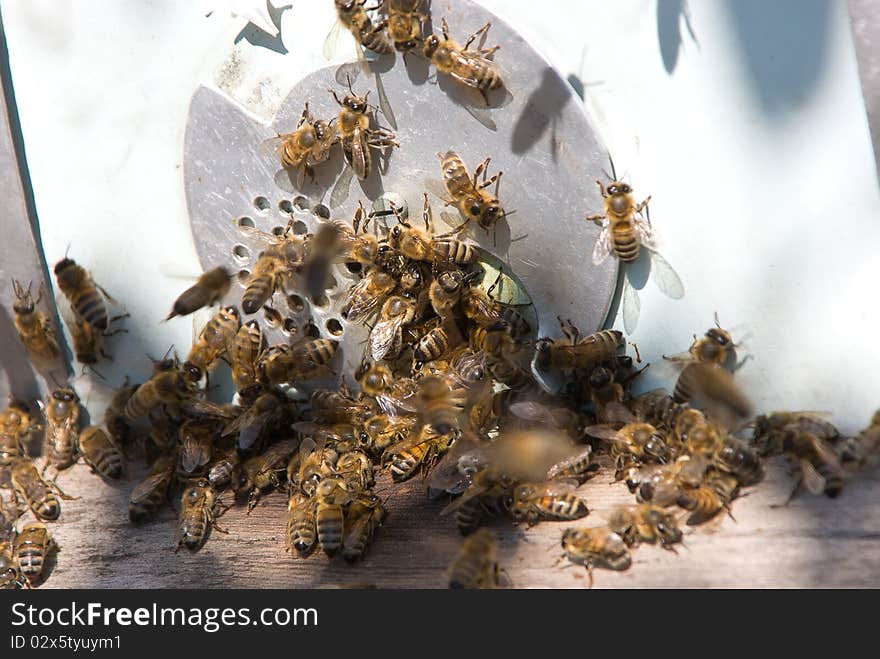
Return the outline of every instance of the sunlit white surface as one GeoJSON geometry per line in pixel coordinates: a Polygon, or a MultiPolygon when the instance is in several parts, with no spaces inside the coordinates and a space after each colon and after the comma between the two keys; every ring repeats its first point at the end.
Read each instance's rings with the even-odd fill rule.
{"type": "MultiPolygon", "coordinates": [[[[665,256],[682,277],[688,293],[682,301],[666,300],[650,282],[641,292],[641,320],[634,338],[651,365],[645,386],[667,385],[674,372],[662,366],[659,355],[686,350],[692,335],[710,327],[713,312],[747,338],[742,350],[754,357],[738,376],[761,408],[829,409],[845,431],[859,428],[878,405],[872,380],[880,365],[880,353],[871,342],[880,318],[874,287],[880,279],[877,179],[844,3],[803,2],[786,14],[783,2],[704,0],[690,4],[690,34],[675,2],[648,0],[533,3],[529,0],[484,0],[484,4],[524,34],[564,75],[575,74],[584,82],[586,101],[618,165],[641,196],[653,195],[651,214],[665,256]]],[[[118,360],[106,373],[113,383],[149,368],[144,354],[161,355],[172,343],[185,352],[193,329],[186,318],[159,325],[185,282],[170,275],[196,275],[199,269],[187,221],[181,169],[184,125],[190,97],[197,84],[225,77],[231,89],[254,92],[246,100],[257,114],[269,112],[284,85],[325,64],[320,48],[334,17],[331,1],[296,2],[280,18],[280,52],[238,37],[257,2],[192,2],[119,0],[97,3],[50,0],[13,0],[2,4],[16,93],[47,259],[52,264],[68,249],[127,307],[131,334],[112,344],[118,360]]],[[[598,209],[560,209],[577,215],[598,209]]],[[[516,55],[501,48],[499,60],[516,55]]]]}

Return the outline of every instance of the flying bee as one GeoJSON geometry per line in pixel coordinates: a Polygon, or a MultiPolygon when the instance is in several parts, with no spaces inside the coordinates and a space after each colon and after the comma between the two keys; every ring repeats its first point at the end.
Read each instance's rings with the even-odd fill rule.
{"type": "Polygon", "coordinates": [[[396,282],[392,276],[379,269],[372,269],[347,292],[344,316],[349,323],[360,323],[368,319],[373,312],[382,306],[388,295],[392,293],[396,287],[396,282]]]}
{"type": "Polygon", "coordinates": [[[355,498],[351,503],[345,517],[342,545],[342,555],[347,561],[352,562],[364,556],[371,542],[376,530],[382,523],[387,512],[378,496],[372,495],[363,495],[355,498]]]}
{"type": "Polygon", "coordinates": [[[698,487],[687,491],[678,498],[677,504],[686,510],[692,511],[686,523],[691,526],[702,524],[710,520],[722,510],[727,510],[730,515],[730,504],[737,497],[739,486],[738,480],[730,474],[717,471],[710,471],[707,475],[704,482],[698,487]]]}
{"type": "Polygon", "coordinates": [[[788,431],[802,431],[810,433],[825,441],[833,443],[839,439],[840,435],[839,431],[828,419],[829,414],[822,412],[798,411],[779,411],[764,415],[758,415],[754,421],[754,433],[752,442],[758,449],[762,455],[775,454],[782,451],[782,443],[788,431]]]}
{"type": "Polygon", "coordinates": [[[489,531],[485,529],[480,529],[463,540],[461,549],[448,569],[449,587],[453,589],[472,589],[495,588],[500,585],[500,570],[497,560],[497,542],[495,536],[489,531]]]}
{"type": "Polygon", "coordinates": [[[316,545],[317,538],[316,519],[316,500],[300,492],[295,492],[289,497],[287,534],[288,540],[288,551],[293,548],[300,557],[306,557],[311,553],[316,545]]]}
{"type": "Polygon", "coordinates": [[[785,504],[790,502],[803,484],[811,494],[824,494],[831,498],[836,498],[841,492],[844,484],[845,474],[838,457],[827,441],[809,432],[802,430],[787,430],[782,441],[782,453],[790,460],[798,465],[800,471],[796,485],[785,504]]]}
{"type": "Polygon", "coordinates": [[[463,231],[470,222],[475,222],[485,231],[496,227],[496,223],[507,215],[498,198],[498,189],[504,172],[499,172],[488,179],[488,168],[491,158],[487,158],[476,168],[472,177],[462,158],[454,151],[448,151],[444,154],[438,154],[441,164],[445,188],[451,198],[445,205],[456,207],[465,221],[455,229],[454,234],[463,231]],[[486,189],[494,183],[494,192],[491,193],[486,189]],[[478,180],[482,174],[482,181],[478,180]]]}
{"type": "Polygon", "coordinates": [[[160,406],[173,406],[180,405],[185,399],[193,395],[193,387],[188,376],[178,369],[157,372],[145,382],[137,387],[129,397],[124,406],[124,416],[129,421],[137,419],[148,414],[160,406]]]}
{"type": "Polygon", "coordinates": [[[45,447],[46,467],[52,466],[59,470],[68,468],[74,464],[76,457],[77,438],[79,434],[80,409],[79,398],[71,387],[61,387],[52,392],[44,407],[46,422],[45,447]]]}
{"type": "Polygon", "coordinates": [[[673,545],[681,542],[683,534],[673,513],[668,512],[661,507],[646,503],[637,505],[619,507],[614,510],[610,516],[608,526],[610,530],[618,534],[629,547],[636,546],[642,542],[653,544],[657,542],[665,549],[675,551],[673,545]]]}
{"type": "Polygon", "coordinates": [[[615,479],[620,480],[623,476],[624,471],[635,463],[647,462],[664,463],[670,459],[672,454],[665,437],[658,429],[650,424],[639,422],[626,423],[618,431],[607,425],[596,425],[585,428],[585,434],[611,442],[612,448],[612,456],[615,460],[616,470],[615,479]]]}
{"type": "Polygon", "coordinates": [[[429,289],[429,299],[434,312],[440,317],[446,319],[450,318],[461,297],[466,278],[463,272],[457,269],[441,271],[431,283],[429,289]]]}
{"type": "Polygon", "coordinates": [[[390,471],[394,482],[403,482],[413,477],[421,469],[422,473],[427,473],[449,448],[455,437],[449,433],[445,434],[438,431],[430,425],[423,425],[419,432],[411,434],[408,438],[388,448],[382,458],[383,463],[390,461],[390,471]]]}
{"type": "Polygon", "coordinates": [[[53,521],[59,519],[61,508],[58,496],[65,498],[57,486],[44,481],[34,464],[29,459],[21,459],[12,467],[11,480],[15,494],[22,498],[38,519],[46,521],[53,521]]]}
{"type": "Polygon", "coordinates": [[[262,493],[272,487],[279,487],[282,483],[288,461],[291,455],[299,445],[299,440],[289,439],[283,439],[268,447],[263,453],[249,458],[240,464],[234,479],[236,495],[247,493],[248,499],[248,514],[256,506],[262,493]]]}
{"type": "Polygon", "coordinates": [[[349,92],[341,101],[334,90],[329,90],[340,108],[337,125],[340,135],[343,152],[347,161],[358,178],[364,180],[372,170],[372,156],[371,149],[385,149],[399,146],[394,133],[384,128],[371,128],[372,111],[368,101],[369,92],[363,96],[358,96],[349,88],[349,92]]]}
{"type": "MultiPolygon", "coordinates": [[[[737,363],[736,345],[733,341],[731,334],[720,326],[716,312],[715,317],[715,327],[709,329],[702,338],[695,338],[687,353],[670,357],[664,356],[664,359],[681,362],[696,361],[703,363],[717,364],[732,372],[736,371],[743,363],[737,363]]],[[[677,390],[675,396],[677,401],[681,402],[687,399],[680,396],[677,390]]]]}
{"type": "Polygon", "coordinates": [[[423,222],[425,226],[424,230],[415,227],[400,217],[398,209],[391,207],[397,214],[398,222],[392,227],[388,237],[389,244],[406,257],[417,261],[453,263],[459,265],[472,265],[479,259],[479,253],[475,247],[454,237],[454,233],[435,235],[433,229],[433,213],[426,193],[423,204],[423,222]]]}
{"type": "Polygon", "coordinates": [[[110,321],[104,299],[101,294],[112,302],[113,298],[102,288],[95,283],[87,271],[71,259],[65,258],[56,264],[54,270],[59,287],[70,303],[77,317],[104,333],[108,329],[110,321]]]}
{"type": "Polygon", "coordinates": [[[674,397],[677,403],[689,401],[693,407],[704,410],[710,418],[714,419],[726,427],[732,427],[752,416],[752,406],[750,400],[734,381],[730,372],[718,365],[699,362],[692,362],[687,364],[680,374],[675,390],[677,395],[681,394],[683,398],[674,397]]]}
{"type": "Polygon", "coordinates": [[[80,363],[89,366],[94,366],[103,358],[112,359],[112,356],[106,353],[103,347],[103,339],[105,335],[83,319],[76,318],[70,327],[75,357],[80,363]]]}
{"type": "Polygon", "coordinates": [[[424,7],[425,0],[388,0],[388,33],[397,51],[403,53],[404,59],[408,53],[418,49],[423,40],[423,28],[428,19],[429,8],[424,7]]]}
{"type": "Polygon", "coordinates": [[[344,531],[344,515],[343,506],[349,502],[351,497],[342,479],[337,477],[324,478],[317,486],[315,493],[316,504],[316,526],[318,541],[323,551],[329,556],[334,556],[342,547],[344,531]]]}
{"type": "Polygon", "coordinates": [[[417,411],[425,424],[432,426],[440,435],[452,434],[458,426],[458,421],[467,399],[467,391],[456,383],[454,377],[448,376],[429,376],[422,378],[419,382],[419,388],[415,403],[417,411]]]}
{"type": "Polygon", "coordinates": [[[577,481],[565,481],[555,480],[542,483],[521,483],[514,488],[510,512],[515,521],[526,521],[530,527],[542,520],[561,521],[567,521],[582,518],[590,513],[585,500],[572,493],[573,489],[577,487],[577,481]]]}
{"type": "Polygon", "coordinates": [[[21,572],[30,584],[38,583],[45,579],[44,571],[53,551],[58,551],[57,545],[44,524],[37,522],[26,524],[16,538],[14,544],[14,556],[21,572]]]}
{"type": "Polygon", "coordinates": [[[217,267],[202,274],[193,286],[184,291],[174,302],[171,311],[165,320],[169,320],[174,317],[188,315],[204,307],[210,307],[217,303],[230,291],[232,275],[225,267],[217,267]]]}
{"type": "Polygon", "coordinates": [[[154,517],[157,512],[167,500],[177,461],[176,452],[161,454],[152,465],[148,474],[142,481],[135,486],[129,498],[129,516],[132,524],[140,524],[154,517]]]}
{"type": "Polygon", "coordinates": [[[43,288],[41,284],[36,301],[31,297],[31,283],[25,291],[20,282],[13,279],[12,283],[15,300],[13,307],[15,326],[21,341],[28,353],[38,366],[42,367],[48,365],[61,355],[56,332],[46,313],[38,309],[43,293],[43,288]]]}
{"type": "Polygon", "coordinates": [[[423,363],[436,360],[447,354],[456,347],[465,342],[455,322],[449,321],[440,324],[423,335],[413,347],[413,358],[416,363],[423,363]]]}
{"type": "Polygon", "coordinates": [[[504,86],[496,64],[490,59],[500,46],[470,50],[471,44],[477,39],[486,35],[491,25],[488,23],[468,38],[463,47],[451,39],[445,18],[441,21],[442,35],[432,34],[424,40],[423,53],[439,71],[461,83],[480,92],[488,105],[487,92],[504,86]]]}
{"type": "Polygon", "coordinates": [[[245,451],[259,444],[260,439],[276,428],[288,409],[286,396],[281,392],[273,390],[268,390],[258,396],[250,406],[227,425],[222,432],[224,436],[237,433],[237,445],[240,450],[245,451]]]}
{"type": "Polygon", "coordinates": [[[880,410],[873,415],[869,425],[855,436],[846,438],[842,442],[839,451],[841,462],[848,465],[853,464],[860,467],[864,466],[880,445],[880,410]]]}
{"type": "Polygon", "coordinates": [[[392,296],[387,299],[380,311],[379,318],[370,333],[370,353],[373,360],[379,361],[387,357],[395,356],[400,352],[403,342],[402,329],[415,318],[416,307],[413,301],[401,296],[392,296]]]}
{"type": "Polygon", "coordinates": [[[559,319],[565,339],[540,338],[536,345],[537,354],[536,365],[544,371],[553,368],[569,372],[579,369],[586,369],[615,358],[619,350],[625,347],[626,343],[621,332],[614,330],[602,330],[586,336],[581,336],[579,330],[569,321],[559,319]]]}
{"type": "Polygon", "coordinates": [[[241,315],[235,306],[223,307],[206,323],[192,347],[183,366],[183,370],[194,383],[199,381],[215,368],[220,358],[229,353],[241,326],[241,315]]]}
{"type": "MultiPolygon", "coordinates": [[[[679,277],[668,263],[656,250],[655,240],[647,210],[650,197],[636,204],[631,185],[617,179],[612,162],[612,180],[606,187],[601,181],[597,181],[605,206],[603,214],[588,215],[586,219],[600,226],[601,230],[594,247],[592,259],[595,265],[601,265],[612,252],[624,264],[632,264],[637,260],[643,247],[650,253],[651,269],[655,283],[664,294],[673,299],[680,299],[684,294],[684,288],[679,277]],[[643,210],[647,216],[642,217],[643,210]]],[[[630,281],[628,272],[624,279],[623,304],[624,324],[627,334],[635,332],[640,307],[636,291],[630,281]]]]}
{"type": "Polygon", "coordinates": [[[339,137],[333,122],[315,118],[310,111],[307,101],[299,120],[293,132],[280,134],[261,143],[260,149],[274,157],[285,168],[281,172],[296,173],[296,188],[302,189],[307,175],[314,181],[314,165],[325,162],[329,157],[332,148],[338,141],[339,137]]]}
{"type": "Polygon", "coordinates": [[[256,320],[251,320],[241,326],[231,344],[230,352],[233,380],[239,391],[257,383],[257,361],[264,348],[265,340],[261,327],[256,320]]]}
{"type": "Polygon", "coordinates": [[[225,510],[220,499],[207,479],[201,479],[192,483],[184,490],[181,500],[181,506],[178,523],[178,542],[175,553],[183,546],[191,552],[196,552],[205,544],[211,528],[225,534],[227,532],[217,525],[216,520],[225,510]]]}
{"type": "Polygon", "coordinates": [[[220,428],[216,420],[210,419],[189,419],[183,422],[178,429],[179,443],[179,471],[182,476],[189,478],[202,474],[212,458],[214,451],[214,445],[220,434],[220,428]]]}
{"type": "Polygon", "coordinates": [[[86,462],[93,471],[108,479],[117,479],[122,476],[124,469],[124,460],[121,451],[104,430],[96,426],[89,426],[80,433],[78,439],[78,450],[86,462]]]}
{"type": "Polygon", "coordinates": [[[561,543],[566,558],[573,563],[582,565],[587,569],[591,588],[593,584],[593,568],[602,568],[620,571],[627,570],[631,565],[632,561],[630,552],[626,544],[618,534],[605,527],[596,527],[592,528],[568,528],[563,533],[561,543]]]}

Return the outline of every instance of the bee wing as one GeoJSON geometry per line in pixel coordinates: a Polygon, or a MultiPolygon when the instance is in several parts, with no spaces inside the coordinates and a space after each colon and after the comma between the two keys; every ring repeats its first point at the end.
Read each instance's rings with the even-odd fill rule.
{"type": "Polygon", "coordinates": [[[468,502],[484,494],[489,490],[488,486],[484,485],[471,484],[463,494],[449,504],[440,512],[440,516],[444,516],[455,511],[468,502]]]}
{"type": "Polygon", "coordinates": [[[461,223],[461,221],[457,221],[453,214],[446,211],[441,211],[439,214],[440,219],[451,229],[457,228],[461,223]]]}
{"type": "Polygon", "coordinates": [[[443,181],[431,178],[431,179],[424,179],[424,185],[428,192],[429,192],[441,200],[446,200],[450,195],[443,181]]]}
{"type": "Polygon", "coordinates": [[[400,315],[391,319],[377,322],[370,334],[370,345],[372,360],[377,361],[382,360],[392,348],[406,319],[404,315],[400,315]]]}
{"type": "Polygon", "coordinates": [[[257,149],[260,154],[273,157],[273,160],[280,161],[281,155],[281,148],[286,135],[276,135],[260,142],[257,149]]]}
{"type": "Polygon", "coordinates": [[[379,99],[379,106],[380,110],[386,119],[391,128],[395,130],[398,128],[395,115],[387,96],[380,74],[375,71],[374,76],[376,83],[377,94],[379,99]]]}
{"type": "Polygon", "coordinates": [[[354,176],[353,168],[349,167],[344,170],[335,183],[330,196],[330,207],[334,209],[337,208],[347,200],[350,194],[350,188],[351,182],[354,176]]]}
{"type": "Polygon", "coordinates": [[[347,320],[354,323],[361,322],[366,319],[366,317],[377,309],[383,300],[384,296],[363,295],[369,287],[371,282],[369,278],[364,278],[352,286],[348,294],[348,298],[347,305],[349,308],[347,320]]]}
{"type": "Polygon", "coordinates": [[[189,414],[196,416],[205,416],[220,419],[232,419],[235,415],[232,411],[214,402],[198,398],[190,398],[181,403],[181,409],[189,414]]]}
{"type": "Polygon", "coordinates": [[[592,261],[594,265],[601,265],[612,252],[612,240],[609,221],[606,219],[595,242],[592,257],[592,261]]]}
{"type": "Polygon", "coordinates": [[[551,416],[547,407],[534,401],[519,401],[509,405],[509,411],[515,416],[521,419],[531,421],[545,421],[551,416]]]}
{"type": "Polygon", "coordinates": [[[669,263],[657,252],[649,249],[651,260],[651,277],[659,289],[668,297],[672,299],[681,299],[685,293],[684,287],[678,275],[669,263]]]}
{"type": "Polygon", "coordinates": [[[605,423],[630,423],[638,420],[636,416],[623,404],[614,401],[605,405],[604,413],[605,423]]]}
{"type": "Polygon", "coordinates": [[[497,125],[493,119],[492,120],[490,110],[469,104],[464,104],[465,110],[482,125],[489,130],[494,132],[497,131],[497,125]]]}
{"type": "Polygon", "coordinates": [[[354,62],[348,62],[341,65],[335,70],[334,77],[337,83],[343,86],[347,86],[349,81],[353,84],[358,78],[362,69],[366,66],[365,72],[369,73],[369,65],[362,59],[363,55],[362,50],[358,45],[358,50],[359,60],[354,62]]]}
{"type": "Polygon", "coordinates": [[[324,41],[322,48],[322,54],[326,60],[332,60],[337,52],[340,38],[345,28],[339,20],[335,20],[327,36],[324,41]]]}
{"type": "Polygon", "coordinates": [[[826,441],[816,436],[816,440],[814,443],[814,447],[819,459],[828,465],[834,467],[837,471],[842,471],[838,454],[834,450],[826,441]]]}
{"type": "Polygon", "coordinates": [[[151,473],[146,476],[145,479],[136,485],[130,496],[130,503],[137,503],[149,497],[152,492],[167,478],[167,473],[163,472],[151,473]]]}
{"type": "Polygon", "coordinates": [[[189,440],[182,443],[181,447],[180,456],[181,465],[186,473],[191,473],[201,466],[206,464],[210,461],[211,455],[211,444],[207,442],[189,440]]]}
{"type": "Polygon", "coordinates": [[[636,290],[629,281],[629,277],[625,273],[624,278],[623,291],[623,317],[625,330],[628,335],[633,335],[637,326],[640,313],[640,302],[638,294],[636,290]]]}
{"type": "Polygon", "coordinates": [[[399,409],[411,413],[417,411],[415,403],[392,396],[384,394],[376,395],[376,400],[383,412],[388,415],[394,417],[398,416],[399,409]]]}
{"type": "Polygon", "coordinates": [[[547,496],[556,496],[571,493],[579,487],[580,483],[574,479],[555,479],[539,484],[534,494],[534,497],[547,496]]]}
{"type": "Polygon", "coordinates": [[[556,478],[560,472],[581,461],[592,457],[593,450],[591,446],[587,445],[568,457],[556,463],[549,468],[547,474],[548,480],[556,478]]]}
{"type": "Polygon", "coordinates": [[[366,136],[360,128],[356,128],[352,136],[350,144],[350,149],[348,152],[349,162],[356,176],[360,179],[364,179],[368,175],[366,159],[366,151],[369,147],[366,144],[366,136]]]}
{"type": "Polygon", "coordinates": [[[803,478],[803,482],[808,491],[815,495],[819,495],[823,493],[825,489],[826,482],[825,478],[821,475],[809,461],[801,459],[800,464],[803,478]]]}
{"type": "Polygon", "coordinates": [[[607,424],[598,424],[596,425],[588,426],[584,429],[583,434],[592,437],[609,441],[616,442],[624,441],[619,436],[619,431],[607,424]]]}
{"type": "Polygon", "coordinates": [[[641,245],[650,250],[656,250],[656,237],[650,224],[640,217],[636,217],[634,223],[641,245]]]}

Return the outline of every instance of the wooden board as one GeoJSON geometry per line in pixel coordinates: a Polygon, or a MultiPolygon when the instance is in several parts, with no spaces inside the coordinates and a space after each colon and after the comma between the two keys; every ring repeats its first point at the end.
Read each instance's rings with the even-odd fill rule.
{"type": "MultiPolygon", "coordinates": [[[[220,521],[230,535],[214,534],[199,554],[175,553],[175,514],[168,508],[155,523],[134,529],[127,518],[127,498],[134,480],[108,485],[80,464],[60,476],[59,485],[81,499],[63,502],[62,520],[50,527],[62,548],[45,588],[204,588],[235,587],[304,588],[373,585],[383,588],[444,588],[444,573],[461,540],[451,519],[438,517],[445,501],[428,501],[418,480],[399,486],[383,482],[376,489],[383,496],[391,495],[389,516],[365,561],[351,566],[339,557],[331,561],[319,551],[304,561],[285,552],[286,499],[280,494],[268,495],[249,517],[242,506],[233,507],[220,521]]],[[[875,469],[856,474],[836,501],[803,493],[786,508],[770,508],[785,500],[793,482],[782,466],[773,464],[766,479],[733,505],[736,521],[722,517],[705,526],[686,530],[685,545],[676,553],[645,545],[635,550],[631,570],[621,573],[596,570],[594,587],[880,587],[880,507],[880,479],[875,469]]],[[[500,560],[515,588],[579,588],[587,586],[586,571],[559,560],[561,532],[569,523],[543,523],[532,528],[514,526],[507,520],[492,525],[500,537],[500,560]]],[[[583,525],[600,525],[611,506],[633,500],[623,483],[611,484],[609,475],[601,474],[580,489],[593,508],[583,525]]]]}

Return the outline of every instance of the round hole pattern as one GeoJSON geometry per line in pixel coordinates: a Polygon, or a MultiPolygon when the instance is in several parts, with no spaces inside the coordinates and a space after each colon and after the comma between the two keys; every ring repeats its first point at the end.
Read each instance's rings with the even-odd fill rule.
{"type": "Polygon", "coordinates": [[[297,326],[293,318],[286,318],[283,323],[284,331],[293,334],[297,333],[297,326]]]}
{"type": "Polygon", "coordinates": [[[250,271],[246,269],[243,269],[238,272],[238,277],[239,283],[244,287],[247,283],[247,282],[251,275],[250,271]]]}
{"type": "Polygon", "coordinates": [[[244,245],[239,244],[234,246],[233,251],[233,255],[238,259],[243,260],[247,260],[250,256],[250,250],[244,245]]]}
{"type": "Polygon", "coordinates": [[[238,219],[238,226],[242,228],[255,228],[255,223],[253,219],[247,216],[244,216],[238,219]]]}
{"type": "Polygon", "coordinates": [[[309,209],[309,200],[305,196],[299,195],[293,199],[293,207],[297,209],[305,211],[309,209]]]}
{"type": "Polygon", "coordinates": [[[277,226],[273,227],[272,232],[275,236],[279,236],[279,237],[283,235],[285,231],[285,227],[281,226],[277,226]]]}
{"type": "Polygon", "coordinates": [[[326,295],[322,293],[314,297],[312,301],[316,307],[321,308],[325,308],[329,306],[329,299],[326,295]]]}
{"type": "Polygon", "coordinates": [[[297,295],[289,295],[287,299],[288,299],[288,305],[292,313],[300,313],[304,310],[305,306],[305,302],[301,296],[297,295]]]}
{"type": "Polygon", "coordinates": [[[293,230],[296,235],[303,235],[308,233],[308,227],[303,221],[297,220],[293,222],[293,230]]]}
{"type": "Polygon", "coordinates": [[[266,212],[270,207],[270,202],[266,197],[262,196],[257,196],[253,202],[254,206],[258,211],[262,212],[266,212]]]}
{"type": "Polygon", "coordinates": [[[345,266],[348,271],[353,274],[360,274],[363,268],[361,263],[357,262],[345,262],[345,266]]]}
{"type": "Polygon", "coordinates": [[[339,319],[332,318],[327,321],[326,326],[327,330],[332,336],[337,337],[342,336],[344,329],[339,319]]]}
{"type": "Polygon", "coordinates": [[[315,324],[310,322],[307,326],[305,330],[306,335],[311,338],[315,339],[320,338],[321,334],[319,328],[315,324]]]}
{"type": "Polygon", "coordinates": [[[278,203],[279,211],[285,214],[293,213],[293,206],[290,200],[284,199],[278,203]]]}
{"type": "Polygon", "coordinates": [[[312,210],[312,211],[316,216],[326,220],[330,220],[330,209],[326,205],[322,204],[316,204],[312,210]]]}

